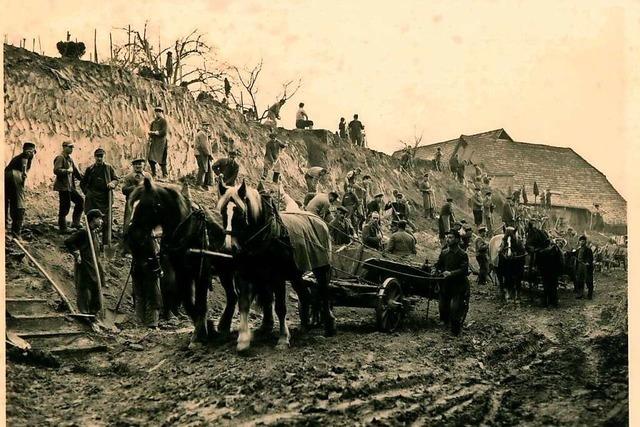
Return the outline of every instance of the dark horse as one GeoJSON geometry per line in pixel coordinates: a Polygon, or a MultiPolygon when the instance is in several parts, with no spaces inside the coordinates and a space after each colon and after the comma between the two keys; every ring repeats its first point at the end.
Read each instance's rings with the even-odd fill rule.
{"type": "MultiPolygon", "coordinates": [[[[224,257],[213,257],[197,252],[202,250],[214,252],[222,247],[225,237],[224,230],[203,210],[183,196],[177,187],[152,183],[149,179],[145,179],[143,185],[136,188],[130,196],[129,201],[132,213],[130,224],[125,238],[132,252],[134,265],[147,265],[155,257],[162,256],[167,258],[174,275],[180,301],[196,327],[191,342],[205,342],[216,333],[207,321],[207,295],[210,288],[213,274],[217,274],[226,294],[226,306],[219,322],[218,331],[229,334],[237,297],[234,287],[234,275],[231,260],[224,257]],[[160,255],[154,248],[153,240],[161,228],[160,255]]],[[[164,301],[165,305],[174,305],[177,301],[164,301]]]]}
{"type": "Polygon", "coordinates": [[[538,283],[538,275],[542,280],[544,291],[542,302],[544,306],[558,306],[558,282],[560,277],[563,273],[564,264],[562,251],[554,241],[550,238],[546,232],[530,223],[527,228],[526,243],[526,249],[530,256],[526,279],[529,283],[538,283]]]}
{"type": "Polygon", "coordinates": [[[489,243],[490,258],[498,280],[500,295],[508,301],[512,299],[514,300],[519,299],[520,287],[524,272],[526,255],[524,246],[516,231],[507,229],[506,233],[494,236],[489,243]]]}
{"type": "Polygon", "coordinates": [[[335,335],[335,321],[329,305],[328,292],[330,277],[330,262],[331,246],[328,228],[322,219],[308,212],[278,212],[274,202],[269,196],[260,194],[257,190],[247,187],[244,181],[240,186],[228,188],[219,181],[220,198],[218,205],[225,227],[225,249],[233,253],[239,275],[245,279],[238,282],[240,325],[237,349],[241,351],[249,348],[251,337],[248,321],[249,308],[255,294],[275,296],[275,310],[279,320],[280,332],[278,347],[288,347],[290,338],[286,317],[286,280],[290,281],[299,298],[299,308],[302,327],[307,328],[309,323],[310,293],[303,281],[302,275],[306,271],[313,271],[318,284],[326,336],[335,335]]]}

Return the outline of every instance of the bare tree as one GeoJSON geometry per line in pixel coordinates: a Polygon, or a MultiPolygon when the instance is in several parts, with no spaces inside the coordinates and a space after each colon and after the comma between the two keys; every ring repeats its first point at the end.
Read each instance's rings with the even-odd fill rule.
{"type": "Polygon", "coordinates": [[[406,164],[402,166],[406,169],[413,166],[417,151],[418,146],[421,144],[423,137],[423,131],[418,135],[414,127],[414,134],[412,142],[408,142],[404,140],[399,140],[403,145],[403,150],[409,155],[406,158],[406,164]]]}

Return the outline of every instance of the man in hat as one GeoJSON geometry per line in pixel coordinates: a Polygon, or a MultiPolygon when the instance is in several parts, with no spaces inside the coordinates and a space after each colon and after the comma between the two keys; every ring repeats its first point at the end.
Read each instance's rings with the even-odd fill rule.
{"type": "Polygon", "coordinates": [[[337,203],[339,196],[337,192],[332,191],[328,193],[317,193],[309,202],[306,206],[305,210],[313,213],[323,219],[326,223],[330,223],[332,220],[332,209],[337,203]]]}
{"type": "Polygon", "coordinates": [[[131,207],[129,204],[129,196],[138,185],[142,184],[145,178],[152,179],[151,175],[144,171],[145,160],[141,158],[136,158],[132,162],[133,171],[126,175],[123,179],[122,193],[126,196],[123,230],[126,234],[131,217],[131,207]]]}
{"type": "Polygon", "coordinates": [[[367,216],[374,212],[376,212],[381,216],[384,211],[385,204],[383,200],[383,193],[377,193],[372,200],[368,203],[366,207],[367,211],[367,216]]]}
{"type": "MultiPolygon", "coordinates": [[[[95,209],[99,209],[106,218],[107,221],[112,221],[110,214],[112,207],[112,190],[116,188],[119,179],[113,167],[105,162],[105,149],[99,148],[94,151],[95,163],[87,168],[80,184],[82,190],[86,196],[85,212],[95,209]]],[[[103,234],[102,238],[105,243],[109,242],[112,236],[108,236],[112,225],[107,223],[102,229],[103,234]]]]}
{"type": "Polygon", "coordinates": [[[167,138],[168,128],[166,119],[163,116],[164,110],[160,105],[154,108],[155,118],[150,125],[149,138],[149,146],[148,159],[153,177],[156,177],[156,164],[160,164],[163,176],[165,179],[168,173],[166,168],[167,152],[167,138]]]}
{"type": "Polygon", "coordinates": [[[346,245],[351,243],[351,239],[355,236],[355,231],[349,218],[347,217],[348,209],[343,206],[339,206],[336,210],[336,216],[329,225],[329,230],[334,244],[339,245],[346,245]]]}
{"type": "Polygon", "coordinates": [[[451,331],[454,335],[458,335],[461,331],[464,314],[468,308],[469,294],[468,268],[469,264],[467,253],[460,248],[459,240],[460,238],[459,234],[452,230],[445,232],[446,244],[443,248],[435,265],[436,270],[442,273],[444,281],[440,284],[439,301],[439,310],[440,320],[450,325],[451,331]]]}
{"type": "Polygon", "coordinates": [[[473,237],[473,233],[471,225],[466,223],[466,220],[462,219],[461,221],[460,228],[458,228],[460,235],[460,246],[462,250],[466,251],[470,245],[473,237]]]}
{"type": "Polygon", "coordinates": [[[89,226],[89,230],[80,229],[65,240],[64,244],[67,250],[73,254],[75,261],[74,276],[74,280],[76,287],[78,309],[82,313],[97,315],[102,311],[103,300],[100,284],[105,284],[103,267],[97,254],[97,249],[100,244],[99,231],[103,224],[103,215],[101,211],[97,209],[92,209],[87,214],[87,218],[89,226]],[[98,267],[98,273],[95,269],[94,258],[98,267]],[[96,252],[91,251],[92,245],[96,252]],[[88,240],[92,238],[92,243],[88,240]]]}
{"type": "Polygon", "coordinates": [[[228,157],[220,159],[214,163],[212,167],[213,171],[222,181],[225,185],[230,186],[234,186],[238,175],[239,169],[239,165],[236,160],[236,158],[239,154],[239,149],[234,149],[228,152],[228,157]]]}
{"type": "Polygon", "coordinates": [[[417,254],[416,245],[416,240],[414,236],[406,231],[407,222],[404,220],[399,220],[397,223],[397,231],[394,232],[389,239],[387,246],[387,252],[401,256],[411,256],[417,254]]]}
{"type": "Polygon", "coordinates": [[[479,234],[474,243],[476,260],[477,260],[479,266],[478,281],[478,285],[485,285],[487,281],[489,266],[488,244],[486,240],[487,230],[487,226],[480,226],[478,229],[478,234],[479,234]]]}
{"type": "Polygon", "coordinates": [[[473,217],[474,217],[474,224],[476,227],[480,226],[483,222],[483,214],[484,200],[482,196],[481,189],[477,186],[474,191],[474,194],[471,200],[473,217]]]}
{"type": "Polygon", "coordinates": [[[313,121],[309,120],[308,116],[304,108],[305,103],[299,103],[299,108],[296,114],[296,129],[307,129],[305,128],[313,129],[313,121]]]}
{"type": "Polygon", "coordinates": [[[452,225],[456,222],[452,204],[454,198],[448,196],[445,204],[441,208],[439,216],[439,237],[441,241],[444,241],[446,237],[446,233],[451,229],[452,225]]]}
{"type": "MultiPolygon", "coordinates": [[[[265,149],[263,170],[261,178],[263,180],[267,178],[267,175],[278,159],[280,154],[281,149],[286,148],[288,144],[277,139],[274,131],[269,134],[269,140],[266,144],[265,149]]],[[[277,176],[279,175],[279,171],[274,169],[274,182],[277,181],[277,176]]]]}
{"type": "Polygon", "coordinates": [[[413,232],[417,231],[416,227],[409,219],[410,207],[402,193],[396,193],[396,200],[393,202],[388,202],[385,206],[384,211],[391,210],[391,230],[394,231],[397,229],[397,223],[401,220],[403,220],[412,228],[413,232]]]}
{"type": "Polygon", "coordinates": [[[380,215],[376,212],[371,213],[369,221],[365,224],[362,230],[362,236],[363,244],[368,247],[378,250],[382,249],[383,235],[380,224],[380,215]]]}
{"type": "Polygon", "coordinates": [[[512,196],[507,196],[506,201],[507,201],[504,205],[502,213],[502,220],[505,227],[516,227],[516,214],[515,210],[514,203],[512,196]]]}
{"type": "Polygon", "coordinates": [[[213,185],[213,179],[211,171],[211,164],[213,160],[213,154],[211,145],[209,141],[209,122],[203,122],[195,137],[194,146],[195,153],[198,169],[196,180],[197,185],[201,186],[204,190],[208,190],[208,186],[213,185]]]}
{"type": "Polygon", "coordinates": [[[486,191],[483,201],[483,217],[484,223],[487,228],[487,235],[492,237],[493,233],[493,218],[492,216],[495,206],[492,201],[492,191],[486,191]]]}
{"type": "Polygon", "coordinates": [[[14,237],[19,237],[21,233],[26,210],[25,199],[25,191],[24,187],[28,171],[30,170],[32,161],[36,151],[35,143],[30,142],[24,142],[21,153],[13,158],[4,169],[5,210],[5,221],[10,215],[12,224],[11,232],[14,237]]]}
{"type": "Polygon", "coordinates": [[[435,219],[434,218],[433,190],[429,178],[429,173],[425,173],[422,179],[418,181],[417,185],[419,190],[422,194],[423,198],[423,214],[425,218],[435,219]]]}
{"type": "Polygon", "coordinates": [[[594,284],[593,281],[594,261],[593,252],[587,243],[587,238],[585,235],[581,235],[578,240],[578,248],[576,252],[577,263],[576,268],[575,293],[577,299],[582,299],[584,295],[584,288],[586,283],[587,289],[587,298],[592,300],[594,284]]]}
{"type": "Polygon", "coordinates": [[[364,126],[359,120],[358,114],[354,114],[353,119],[348,125],[349,133],[352,143],[357,146],[362,146],[363,142],[363,138],[362,131],[364,130],[364,126]]]}
{"type": "Polygon", "coordinates": [[[53,189],[59,193],[59,201],[58,224],[60,233],[64,234],[68,232],[66,218],[70,210],[72,202],[74,206],[72,216],[72,228],[81,228],[81,219],[84,206],[84,199],[79,193],[76,188],[76,181],[81,182],[82,176],[73,161],[71,157],[74,147],[73,143],[69,141],[65,141],[62,145],[62,153],[54,159],[53,173],[55,174],[55,180],[53,189]]]}
{"type": "Polygon", "coordinates": [[[317,193],[317,186],[320,180],[328,174],[327,169],[319,166],[313,166],[306,171],[304,176],[307,187],[308,193],[317,193]]]}
{"type": "Polygon", "coordinates": [[[434,166],[436,171],[442,172],[442,152],[441,147],[437,147],[434,162],[434,166]]]}

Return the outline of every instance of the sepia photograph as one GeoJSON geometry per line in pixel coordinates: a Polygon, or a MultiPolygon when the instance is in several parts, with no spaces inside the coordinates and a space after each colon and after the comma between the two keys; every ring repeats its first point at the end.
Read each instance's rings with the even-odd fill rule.
{"type": "Polygon", "coordinates": [[[343,1],[115,0],[108,2],[27,0],[2,7],[4,210],[4,416],[8,426],[492,426],[629,426],[629,271],[629,233],[638,127],[631,105],[637,98],[640,6],[624,1],[343,1]]]}

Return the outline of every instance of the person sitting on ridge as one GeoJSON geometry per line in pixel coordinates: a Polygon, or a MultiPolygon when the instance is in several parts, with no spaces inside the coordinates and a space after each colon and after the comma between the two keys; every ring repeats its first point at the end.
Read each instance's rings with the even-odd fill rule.
{"type": "Polygon", "coordinates": [[[304,108],[305,103],[299,103],[299,108],[296,114],[296,129],[307,129],[305,128],[313,129],[313,121],[309,120],[308,116],[304,108]]]}

